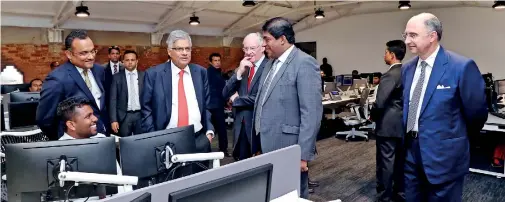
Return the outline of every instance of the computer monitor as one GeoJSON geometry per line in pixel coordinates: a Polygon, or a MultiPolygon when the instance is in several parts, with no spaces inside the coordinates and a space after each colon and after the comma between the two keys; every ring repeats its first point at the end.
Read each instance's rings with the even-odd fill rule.
{"type": "Polygon", "coordinates": [[[353,84],[353,79],[352,75],[348,74],[349,75],[343,75],[343,79],[342,86],[352,86],[353,84]]]}
{"type": "Polygon", "coordinates": [[[245,202],[266,202],[270,201],[270,194],[272,177],[273,165],[271,164],[267,164],[242,172],[195,186],[175,192],[169,193],[169,202],[191,202],[195,201],[218,202],[234,202],[238,201],[245,202]]]}
{"type": "Polygon", "coordinates": [[[24,92],[30,91],[29,90],[30,84],[10,84],[6,85],[1,85],[1,94],[5,94],[10,93],[15,91],[24,92]]]}
{"type": "Polygon", "coordinates": [[[40,93],[38,92],[13,92],[11,93],[10,94],[10,102],[20,102],[35,101],[39,101],[40,97],[40,93]]]}
{"type": "Polygon", "coordinates": [[[147,192],[143,194],[131,201],[129,202],[150,202],[152,201],[151,197],[152,197],[151,193],[147,192]]]}
{"type": "Polygon", "coordinates": [[[503,80],[496,80],[494,81],[495,91],[498,95],[505,94],[505,79],[503,80]]]}
{"type": "Polygon", "coordinates": [[[32,126],[37,125],[36,120],[36,113],[39,102],[35,101],[30,101],[26,102],[12,102],[8,103],[9,117],[9,121],[10,129],[21,128],[21,127],[32,126]]]}
{"type": "MultiPolygon", "coordinates": [[[[60,187],[58,177],[60,166],[60,159],[64,156],[67,160],[66,171],[116,175],[117,174],[116,151],[115,139],[111,137],[99,138],[72,140],[66,140],[42,142],[10,144],[5,145],[6,151],[5,155],[8,165],[6,166],[8,194],[8,201],[16,202],[31,201],[41,201],[41,195],[48,201],[65,200],[68,192],[68,198],[86,198],[89,196],[97,196],[103,189],[95,189],[104,185],[93,185],[81,183],[77,186],[71,186],[75,183],[67,182],[63,188],[60,187]]],[[[117,194],[117,186],[107,186],[105,195],[117,194]]]]}
{"type": "Polygon", "coordinates": [[[133,186],[134,190],[155,184],[179,177],[192,174],[193,172],[193,164],[178,167],[174,165],[166,170],[165,161],[165,151],[166,145],[169,145],[174,154],[183,154],[196,153],[196,147],[194,131],[194,125],[176,128],[158,131],[121,138],[119,141],[120,147],[120,158],[122,171],[124,175],[135,176],[139,177],[138,184],[133,186]]]}
{"type": "Polygon", "coordinates": [[[343,79],[344,75],[337,75],[335,78],[335,82],[337,86],[341,86],[343,82],[343,79]]]}

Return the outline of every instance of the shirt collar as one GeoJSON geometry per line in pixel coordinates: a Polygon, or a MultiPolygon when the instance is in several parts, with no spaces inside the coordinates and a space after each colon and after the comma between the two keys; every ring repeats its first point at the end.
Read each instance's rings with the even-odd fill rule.
{"type": "MultiPolygon", "coordinates": [[[[171,66],[172,74],[174,75],[178,75],[180,71],[180,70],[171,60],[170,64],[171,62],[171,66]]],[[[188,65],[183,69],[186,73],[190,74],[189,67],[188,65]]]]}
{"type": "MultiPolygon", "coordinates": [[[[434,67],[435,60],[440,48],[440,45],[438,45],[436,49],[429,57],[424,60],[429,66],[430,67],[434,67]]],[[[418,67],[420,65],[423,60],[420,57],[417,64],[418,67]]]]}
{"type": "Polygon", "coordinates": [[[259,67],[263,61],[265,57],[264,53],[263,56],[257,61],[256,62],[255,64],[254,62],[255,67],[259,67]]]}
{"type": "Polygon", "coordinates": [[[289,55],[291,53],[295,46],[294,45],[290,45],[292,46],[286,50],[277,60],[278,60],[282,63],[284,63],[289,55]]]}
{"type": "Polygon", "coordinates": [[[120,62],[119,61],[116,63],[111,62],[113,61],[109,61],[110,65],[110,67],[112,67],[113,69],[114,65],[117,65],[119,68],[120,62]]]}
{"type": "Polygon", "coordinates": [[[126,70],[127,74],[132,73],[136,75],[137,73],[137,69],[136,68],[132,71],[130,71],[125,68],[125,72],[126,70]]]}
{"type": "Polygon", "coordinates": [[[403,64],[401,63],[395,63],[391,65],[390,65],[389,69],[390,69],[394,66],[399,64],[403,64]]]}
{"type": "MultiPolygon", "coordinates": [[[[63,140],[76,139],[65,132],[64,132],[63,136],[59,138],[59,140],[63,140]]],[[[96,135],[89,137],[91,138],[95,138],[106,137],[103,134],[99,133],[96,134],[96,135]]]]}
{"type": "MultiPolygon", "coordinates": [[[[82,74],[84,71],[84,69],[79,67],[75,66],[79,73],[82,74]]],[[[88,74],[90,70],[91,69],[88,69],[88,74]]]]}

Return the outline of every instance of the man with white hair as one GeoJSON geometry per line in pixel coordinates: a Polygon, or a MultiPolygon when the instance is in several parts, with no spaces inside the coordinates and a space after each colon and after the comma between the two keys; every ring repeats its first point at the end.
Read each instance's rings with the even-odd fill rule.
{"type": "Polygon", "coordinates": [[[168,52],[171,60],[148,69],[145,73],[144,78],[144,84],[141,96],[142,128],[143,132],[149,132],[190,125],[194,125],[197,152],[201,153],[210,152],[210,142],[214,136],[213,127],[210,121],[210,114],[207,110],[207,104],[210,98],[208,81],[206,69],[196,64],[190,64],[192,44],[189,34],[181,30],[176,30],[171,32],[167,40],[168,52]]]}
{"type": "Polygon", "coordinates": [[[241,61],[239,66],[236,70],[236,72],[227,82],[223,90],[223,97],[230,100],[235,110],[234,135],[234,146],[233,155],[236,160],[242,160],[250,157],[260,150],[259,141],[259,136],[252,135],[252,125],[254,105],[255,100],[259,85],[258,81],[261,76],[264,67],[269,59],[266,59],[264,54],[263,39],[260,33],[250,33],[244,38],[243,43],[244,58],[241,61]]]}
{"type": "Polygon", "coordinates": [[[427,13],[422,13],[411,18],[406,25],[404,36],[407,47],[416,57],[404,65],[403,74],[403,122],[406,127],[406,134],[404,140],[406,152],[405,173],[405,193],[406,201],[453,202],[462,201],[462,196],[464,177],[469,171],[469,133],[479,133],[487,119],[487,110],[485,90],[485,84],[477,65],[473,60],[444,49],[438,44],[442,37],[442,24],[435,15],[427,13]]]}

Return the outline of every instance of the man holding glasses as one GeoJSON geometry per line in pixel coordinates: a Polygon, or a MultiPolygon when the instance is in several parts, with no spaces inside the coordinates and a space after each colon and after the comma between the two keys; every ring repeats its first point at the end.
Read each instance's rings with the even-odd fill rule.
{"type": "Polygon", "coordinates": [[[104,79],[104,68],[95,63],[95,57],[97,52],[92,41],[84,30],[74,30],[65,38],[65,51],[68,61],[50,73],[45,80],[42,89],[36,116],[37,124],[49,139],[56,140],[63,135],[63,123],[56,115],[58,102],[59,103],[67,98],[76,96],[86,98],[92,102],[91,105],[95,115],[98,119],[96,126],[99,133],[108,135],[110,131],[106,129],[109,122],[105,101],[105,93],[103,85],[104,79]]]}

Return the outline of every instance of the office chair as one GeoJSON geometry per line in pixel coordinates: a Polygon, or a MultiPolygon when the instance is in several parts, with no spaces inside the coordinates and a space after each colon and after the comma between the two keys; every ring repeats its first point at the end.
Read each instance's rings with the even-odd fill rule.
{"type": "Polygon", "coordinates": [[[336,132],[336,138],[340,135],[346,135],[346,141],[348,141],[349,137],[355,138],[356,136],[365,138],[365,142],[369,140],[367,131],[360,131],[355,129],[368,124],[367,115],[368,117],[368,95],[370,91],[368,88],[365,88],[361,94],[360,100],[359,104],[351,103],[347,105],[351,110],[353,112],[351,116],[343,116],[344,122],[347,126],[351,126],[353,128],[349,131],[336,132]]]}

